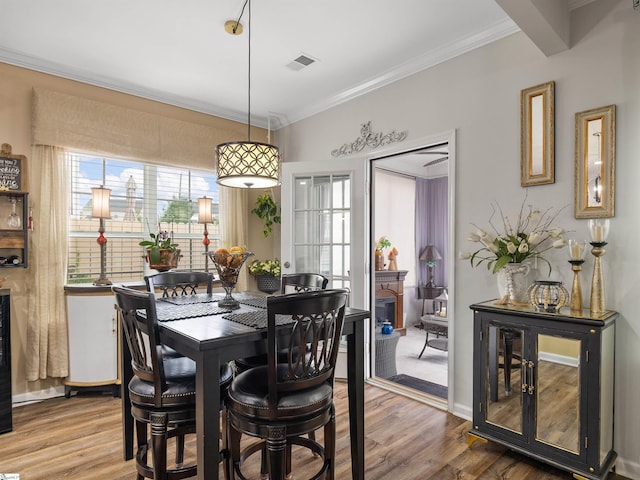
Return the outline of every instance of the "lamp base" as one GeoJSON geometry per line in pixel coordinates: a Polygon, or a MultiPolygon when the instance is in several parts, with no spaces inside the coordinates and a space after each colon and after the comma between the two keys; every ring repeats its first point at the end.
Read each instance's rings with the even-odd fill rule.
{"type": "Polygon", "coordinates": [[[112,283],[108,278],[104,277],[101,276],[93,282],[93,285],[100,286],[105,286],[112,285],[112,283]]]}

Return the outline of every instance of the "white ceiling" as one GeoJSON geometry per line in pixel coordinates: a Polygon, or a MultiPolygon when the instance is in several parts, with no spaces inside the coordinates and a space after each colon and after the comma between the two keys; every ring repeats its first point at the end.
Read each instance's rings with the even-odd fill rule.
{"type": "MultiPolygon", "coordinates": [[[[225,21],[239,18],[245,0],[120,0],[98,1],[76,0],[0,0],[0,61],[246,123],[248,104],[248,8],[242,18],[246,33],[239,36],[228,35],[224,28],[225,21]]],[[[503,9],[509,3],[530,5],[538,0],[498,0],[502,7],[494,0],[321,0],[252,0],[251,83],[252,124],[276,128],[307,117],[354,97],[516,32],[519,28],[503,9]],[[314,58],[317,62],[297,72],[286,66],[301,54],[314,58]]],[[[593,0],[557,0],[564,5],[589,2],[593,0]]]]}

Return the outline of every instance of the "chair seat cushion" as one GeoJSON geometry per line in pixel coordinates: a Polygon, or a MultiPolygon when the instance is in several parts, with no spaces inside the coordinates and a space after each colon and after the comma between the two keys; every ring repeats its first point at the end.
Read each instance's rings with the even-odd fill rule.
{"type": "MultiPolygon", "coordinates": [[[[228,407],[237,413],[267,420],[272,417],[268,411],[268,369],[266,365],[248,370],[238,375],[233,381],[229,389],[229,396],[228,407]]],[[[317,386],[302,390],[296,390],[289,392],[282,392],[277,405],[278,413],[278,419],[283,420],[290,418],[315,414],[330,407],[333,401],[333,388],[327,383],[323,383],[317,386]]],[[[284,378],[288,369],[288,365],[280,364],[277,369],[279,378],[284,378]]]]}
{"type": "MultiPolygon", "coordinates": [[[[195,377],[196,369],[195,362],[187,357],[172,357],[163,360],[167,388],[162,395],[162,403],[163,407],[183,406],[195,403],[195,377]]],[[[154,395],[155,389],[154,384],[134,376],[129,384],[129,389],[131,401],[139,405],[155,406],[154,395]]],[[[220,366],[220,384],[221,398],[225,398],[230,384],[233,378],[233,372],[230,364],[226,363],[220,366]]]]}

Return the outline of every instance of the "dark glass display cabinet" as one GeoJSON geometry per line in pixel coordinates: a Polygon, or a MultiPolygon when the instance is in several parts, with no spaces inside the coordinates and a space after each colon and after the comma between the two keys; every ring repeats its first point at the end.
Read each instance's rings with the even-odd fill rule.
{"type": "Polygon", "coordinates": [[[591,315],[588,310],[573,312],[564,307],[559,313],[540,313],[533,308],[495,305],[492,301],[470,305],[474,315],[474,345],[473,426],[468,435],[469,448],[478,440],[500,443],[516,451],[570,472],[575,479],[603,480],[612,468],[617,455],[613,449],[614,369],[615,323],[617,313],[609,311],[601,315],[591,315]]]}
{"type": "Polygon", "coordinates": [[[0,433],[8,432],[12,430],[12,407],[11,372],[11,353],[10,330],[10,290],[6,288],[0,288],[0,433]]]}

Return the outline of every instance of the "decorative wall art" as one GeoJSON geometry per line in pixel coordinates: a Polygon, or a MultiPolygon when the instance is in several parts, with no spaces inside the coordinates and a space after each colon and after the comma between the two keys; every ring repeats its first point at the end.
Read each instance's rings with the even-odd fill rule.
{"type": "Polygon", "coordinates": [[[555,183],[554,134],[554,81],[546,83],[525,89],[521,91],[521,186],[528,186],[555,183]]]}
{"type": "Polygon", "coordinates": [[[575,155],[574,214],[575,218],[598,218],[614,216],[615,174],[615,105],[611,105],[575,113],[575,155]]]}
{"type": "Polygon", "coordinates": [[[366,146],[371,148],[375,148],[392,143],[402,141],[406,139],[408,133],[407,131],[399,132],[393,131],[387,134],[375,133],[371,130],[371,120],[366,123],[361,125],[361,136],[351,143],[346,143],[331,152],[332,156],[337,157],[354,153],[359,152],[366,146]]]}

